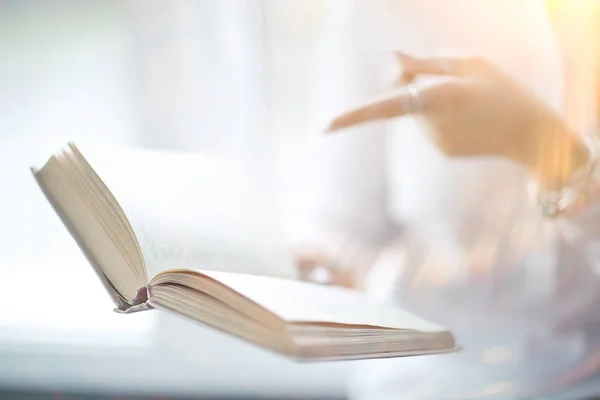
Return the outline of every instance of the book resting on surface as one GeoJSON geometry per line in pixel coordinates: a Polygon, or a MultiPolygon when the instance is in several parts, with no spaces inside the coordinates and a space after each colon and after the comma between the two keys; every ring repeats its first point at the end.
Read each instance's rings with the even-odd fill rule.
{"type": "Polygon", "coordinates": [[[456,347],[452,333],[442,327],[394,307],[373,302],[358,291],[298,281],[292,264],[282,253],[263,214],[269,212],[267,204],[250,194],[237,170],[229,165],[189,155],[147,151],[112,152],[85,151],[86,156],[72,143],[51,157],[40,170],[32,169],[37,182],[48,200],[83,252],[116,306],[115,311],[122,313],[159,309],[209,326],[289,357],[303,361],[377,358],[432,354],[453,351],[456,347]]]}

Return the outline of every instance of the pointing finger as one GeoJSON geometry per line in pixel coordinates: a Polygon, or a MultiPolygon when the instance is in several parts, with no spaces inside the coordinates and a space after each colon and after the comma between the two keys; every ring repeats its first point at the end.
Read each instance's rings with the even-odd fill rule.
{"type": "Polygon", "coordinates": [[[410,84],[401,89],[357,107],[349,110],[335,117],[324,132],[331,132],[368,122],[385,119],[403,116],[407,114],[418,112],[422,106],[420,97],[417,86],[410,84]]]}

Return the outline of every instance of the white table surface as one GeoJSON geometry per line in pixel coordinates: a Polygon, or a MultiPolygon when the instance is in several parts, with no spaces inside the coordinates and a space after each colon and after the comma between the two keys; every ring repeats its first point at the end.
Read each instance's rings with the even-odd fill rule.
{"type": "Polygon", "coordinates": [[[345,394],[345,383],[355,363],[299,364],[201,325],[197,325],[159,311],[152,311],[129,315],[112,313],[112,304],[86,264],[72,268],[49,264],[36,266],[24,265],[20,268],[0,268],[0,383],[0,387],[52,390],[99,391],[158,394],[188,394],[270,396],[304,396],[339,397],[345,394]],[[71,288],[54,284],[62,279],[77,283],[71,288]]]}

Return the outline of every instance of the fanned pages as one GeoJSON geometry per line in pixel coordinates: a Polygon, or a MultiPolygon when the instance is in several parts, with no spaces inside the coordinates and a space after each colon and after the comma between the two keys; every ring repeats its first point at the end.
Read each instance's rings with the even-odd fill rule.
{"type": "Polygon", "coordinates": [[[423,355],[453,351],[457,348],[452,333],[443,327],[397,308],[372,302],[360,292],[298,281],[293,266],[268,218],[269,205],[249,190],[246,177],[228,163],[187,155],[142,151],[82,152],[72,143],[51,157],[41,170],[32,169],[37,182],[48,200],[85,255],[112,299],[118,312],[128,313],[156,308],[204,324],[265,348],[299,360],[339,360],[423,355]]]}

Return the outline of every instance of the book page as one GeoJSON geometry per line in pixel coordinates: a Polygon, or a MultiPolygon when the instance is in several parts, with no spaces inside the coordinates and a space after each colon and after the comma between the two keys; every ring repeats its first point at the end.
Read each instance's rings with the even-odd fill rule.
{"type": "Polygon", "coordinates": [[[89,149],[78,144],[78,148],[106,185],[122,207],[130,222],[143,252],[149,280],[161,270],[180,268],[235,272],[250,274],[296,278],[296,270],[282,240],[271,204],[252,188],[242,169],[231,161],[190,154],[140,150],[89,149]]]}
{"type": "Polygon", "coordinates": [[[312,283],[268,277],[253,276],[221,272],[197,271],[218,281],[274,313],[288,322],[314,322],[372,326],[397,329],[409,329],[424,332],[442,332],[448,329],[395,307],[375,302],[360,292],[339,287],[324,286],[312,283]]]}

